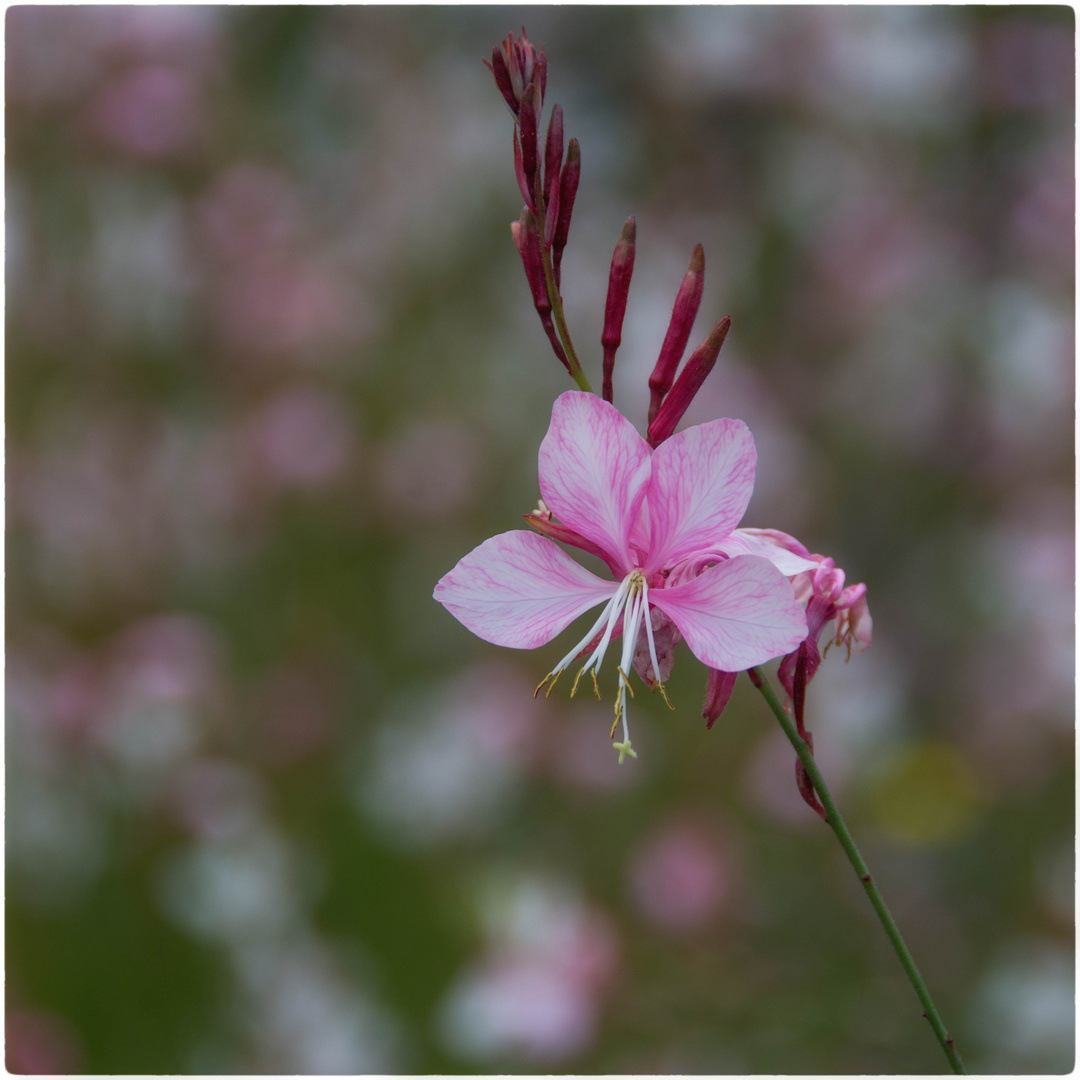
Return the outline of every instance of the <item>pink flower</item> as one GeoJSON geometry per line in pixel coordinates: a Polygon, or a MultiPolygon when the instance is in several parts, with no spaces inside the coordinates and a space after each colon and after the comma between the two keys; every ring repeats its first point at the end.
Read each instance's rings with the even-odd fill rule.
{"type": "Polygon", "coordinates": [[[813,565],[807,559],[736,528],[752,495],[756,457],[752,436],[741,420],[719,419],[676,434],[653,450],[613,405],[585,392],[566,392],[555,401],[550,428],[539,451],[539,487],[558,523],[545,510],[527,520],[547,537],[519,531],[495,535],[464,557],[437,585],[433,594],[459,621],[484,640],[510,648],[535,648],[547,643],[583,613],[602,604],[602,613],[588,632],[541,683],[551,685],[582,652],[590,652],[574,683],[588,670],[594,680],[620,624],[623,639],[614,721],[623,723],[624,742],[615,745],[620,757],[633,756],[624,709],[629,673],[643,628],[654,682],[662,684],[663,669],[657,655],[652,612],[658,609],[674,626],[696,656],[710,668],[738,672],[796,648],[807,637],[806,617],[787,578],[813,565]],[[601,555],[616,578],[607,582],[579,566],[549,536],[601,555]]]}
{"type": "MultiPolygon", "coordinates": [[[[777,529],[739,530],[751,536],[759,551],[765,546],[774,546],[806,561],[806,569],[790,577],[795,595],[806,611],[808,627],[806,639],[807,653],[805,681],[809,683],[821,662],[822,655],[819,649],[819,637],[830,622],[835,622],[835,634],[827,644],[845,645],[849,654],[862,653],[872,642],[872,622],[866,598],[867,586],[861,583],[845,587],[845,572],[837,567],[831,557],[811,553],[797,540],[777,529]]],[[[794,680],[798,651],[785,655],[778,672],[779,679],[792,699],[796,696],[794,680]]]]}

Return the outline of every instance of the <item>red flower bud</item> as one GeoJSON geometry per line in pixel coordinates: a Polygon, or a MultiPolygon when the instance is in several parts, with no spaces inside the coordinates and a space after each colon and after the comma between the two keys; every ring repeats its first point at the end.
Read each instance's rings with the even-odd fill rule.
{"type": "Polygon", "coordinates": [[[705,340],[690,357],[671,390],[667,395],[655,418],[648,426],[648,443],[654,448],[672,435],[678,423],[714,365],[730,326],[730,317],[724,317],[714,327],[705,340]]]}
{"type": "Polygon", "coordinates": [[[535,307],[553,350],[560,361],[571,372],[571,367],[557,334],[554,324],[543,269],[541,240],[539,236],[537,219],[532,211],[525,207],[519,221],[511,223],[512,237],[521,257],[535,307]]]}
{"type": "Polygon", "coordinates": [[[548,63],[547,58],[542,46],[540,52],[535,55],[535,67],[534,78],[538,86],[541,106],[546,90],[547,69],[548,63]]]}
{"type": "Polygon", "coordinates": [[[716,720],[724,710],[729,700],[737,678],[737,673],[720,671],[716,669],[709,669],[706,698],[703,707],[703,716],[707,722],[707,729],[711,729],[716,720]]]}
{"type": "Polygon", "coordinates": [[[674,304],[671,320],[656,364],[649,381],[651,395],[648,419],[650,425],[655,418],[667,393],[671,388],[701,302],[704,282],[704,255],[702,246],[698,244],[694,249],[688,269],[683,279],[674,304]]]}
{"type": "Polygon", "coordinates": [[[546,140],[543,186],[546,209],[544,238],[546,246],[551,247],[558,217],[560,186],[560,172],[563,155],[563,115],[561,107],[556,104],[552,109],[546,140]]]}
{"type": "Polygon", "coordinates": [[[631,216],[624,224],[620,238],[615,247],[610,267],[604,326],[601,338],[603,350],[603,399],[609,402],[613,400],[612,378],[615,354],[621,341],[621,331],[626,309],[629,288],[634,265],[636,233],[635,217],[631,216]]]}
{"type": "Polygon", "coordinates": [[[521,98],[518,120],[523,174],[532,198],[526,199],[532,209],[536,208],[539,189],[539,159],[538,136],[539,90],[535,82],[529,84],[521,98]]]}
{"type": "Polygon", "coordinates": [[[561,263],[562,253],[567,241],[573,207],[580,178],[580,148],[577,138],[572,138],[569,142],[560,178],[559,210],[552,245],[552,255],[554,276],[557,287],[561,280],[561,263]]]}
{"type": "Polygon", "coordinates": [[[490,62],[485,59],[483,63],[488,67],[492,74],[497,87],[516,121],[518,114],[518,100],[514,92],[509,68],[503,50],[496,46],[492,51],[492,57],[490,62]]]}
{"type": "Polygon", "coordinates": [[[544,280],[541,249],[535,227],[535,219],[530,210],[524,209],[520,220],[511,223],[512,237],[521,257],[535,306],[539,312],[544,308],[551,309],[544,280]]]}
{"type": "Polygon", "coordinates": [[[536,209],[524,168],[520,144],[517,130],[515,127],[513,142],[514,163],[515,173],[520,190],[528,208],[532,210],[536,209]]]}

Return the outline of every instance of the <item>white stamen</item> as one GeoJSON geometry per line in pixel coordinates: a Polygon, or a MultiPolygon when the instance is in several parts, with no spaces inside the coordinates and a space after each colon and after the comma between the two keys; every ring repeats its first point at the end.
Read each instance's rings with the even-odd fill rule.
{"type": "MultiPolygon", "coordinates": [[[[625,703],[626,692],[629,687],[628,674],[636,647],[638,632],[638,626],[644,602],[640,588],[635,588],[630,599],[628,613],[624,614],[623,635],[623,649],[619,671],[619,681],[615,709],[617,722],[621,718],[625,743],[629,744],[629,736],[625,703]]],[[[639,579],[639,585],[644,583],[639,579]]]]}
{"type": "Polygon", "coordinates": [[[632,575],[623,581],[613,599],[604,634],[599,644],[582,668],[582,674],[587,670],[592,669],[598,672],[607,650],[624,603],[626,594],[630,589],[632,575]]]}
{"type": "MultiPolygon", "coordinates": [[[[598,619],[583,638],[556,666],[545,678],[538,688],[537,693],[549,680],[555,680],[567,668],[596,635],[605,622],[609,623],[621,604],[621,594],[625,587],[625,581],[607,603],[598,619]]],[[[548,687],[548,693],[554,684],[548,687]]]]}
{"type": "Polygon", "coordinates": [[[643,599],[645,607],[644,623],[654,677],[658,685],[662,682],[655,644],[651,616],[651,612],[648,607],[648,586],[643,581],[642,586],[643,599]]]}
{"type": "Polygon", "coordinates": [[[537,688],[537,693],[546,686],[549,693],[558,678],[603,629],[601,638],[579,671],[571,691],[572,696],[585,672],[591,672],[596,688],[596,677],[613,637],[620,615],[623,620],[623,642],[615,705],[615,721],[612,727],[612,737],[621,720],[624,742],[614,744],[621,764],[625,756],[637,757],[630,744],[626,705],[626,694],[634,695],[628,677],[640,634],[640,623],[644,618],[651,662],[657,681],[663,691],[659,675],[659,665],[652,629],[646,580],[641,570],[635,569],[621,583],[605,605],[599,617],[582,640],[566,655],[537,688]]]}

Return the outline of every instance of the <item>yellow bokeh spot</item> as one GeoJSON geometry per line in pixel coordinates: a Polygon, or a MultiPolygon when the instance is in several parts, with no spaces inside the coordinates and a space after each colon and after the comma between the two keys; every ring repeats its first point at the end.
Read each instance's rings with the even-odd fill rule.
{"type": "Polygon", "coordinates": [[[899,751],[877,778],[870,795],[871,808],[878,824],[896,841],[912,845],[947,843],[961,836],[972,823],[978,811],[980,800],[977,776],[969,761],[955,746],[941,741],[927,740],[899,751]]]}

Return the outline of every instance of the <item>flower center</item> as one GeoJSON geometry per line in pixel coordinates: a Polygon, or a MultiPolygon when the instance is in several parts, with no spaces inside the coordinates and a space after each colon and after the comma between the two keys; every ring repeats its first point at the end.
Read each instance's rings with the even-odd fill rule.
{"type": "Polygon", "coordinates": [[[629,673],[637,645],[641,624],[644,623],[652,667],[657,684],[662,688],[649,608],[647,578],[641,569],[634,569],[623,580],[587,634],[556,666],[537,687],[536,694],[543,688],[548,696],[562,673],[586,652],[590,654],[575,678],[571,693],[574,697],[582,676],[589,671],[597,698],[601,698],[597,676],[621,615],[623,641],[615,703],[615,718],[611,731],[611,739],[621,721],[623,732],[623,742],[614,744],[621,764],[626,756],[637,757],[630,743],[626,713],[626,695],[634,696],[629,681],[629,673]]]}

